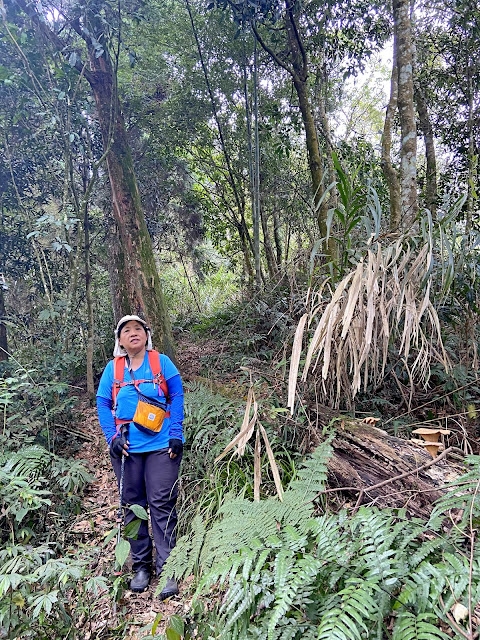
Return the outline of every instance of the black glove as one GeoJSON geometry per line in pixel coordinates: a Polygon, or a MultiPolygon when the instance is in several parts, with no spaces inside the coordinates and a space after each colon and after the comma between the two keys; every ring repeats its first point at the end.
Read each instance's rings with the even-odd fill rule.
{"type": "Polygon", "coordinates": [[[183,451],[183,444],[181,440],[179,439],[173,438],[169,440],[169,448],[173,454],[178,455],[180,455],[183,451]]]}
{"type": "Polygon", "coordinates": [[[110,446],[110,452],[113,458],[120,458],[124,450],[124,446],[128,444],[126,438],[122,435],[118,435],[111,441],[110,446]]]}

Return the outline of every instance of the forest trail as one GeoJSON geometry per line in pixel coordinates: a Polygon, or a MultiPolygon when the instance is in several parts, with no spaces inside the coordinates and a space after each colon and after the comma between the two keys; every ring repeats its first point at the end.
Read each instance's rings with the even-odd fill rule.
{"type": "MultiPolygon", "coordinates": [[[[81,416],[78,429],[85,437],[76,457],[84,461],[95,479],[87,488],[82,503],[82,510],[73,526],[72,531],[79,544],[102,548],[94,569],[97,575],[109,576],[113,580],[115,544],[115,539],[109,542],[103,550],[104,537],[116,526],[115,522],[118,506],[118,494],[115,477],[110,461],[107,445],[98,422],[96,408],[88,407],[88,400],[84,397],[80,398],[76,409],[81,416]]],[[[171,615],[181,614],[185,606],[182,596],[186,584],[179,584],[180,595],[163,603],[154,595],[159,579],[153,579],[146,593],[137,594],[126,589],[117,605],[117,616],[113,616],[113,600],[107,593],[99,597],[93,618],[84,627],[84,640],[93,640],[98,638],[109,637],[108,630],[117,628],[127,620],[124,638],[128,640],[139,640],[147,634],[140,630],[154,621],[158,613],[162,612],[162,618],[157,628],[157,634],[162,632],[171,615]]],[[[178,345],[177,356],[182,377],[186,381],[195,378],[200,372],[200,360],[202,356],[217,354],[218,345],[212,341],[200,346],[185,340],[178,345]]],[[[128,574],[131,567],[130,559],[124,567],[124,574],[128,574]]]]}
{"type": "MultiPolygon", "coordinates": [[[[115,477],[110,462],[107,446],[97,418],[96,408],[89,408],[87,400],[81,399],[77,408],[82,416],[80,431],[87,437],[76,457],[84,461],[95,479],[86,490],[82,504],[82,512],[78,516],[72,530],[79,543],[101,548],[94,572],[114,579],[115,547],[116,539],[111,540],[103,549],[104,540],[108,533],[116,526],[115,522],[118,506],[118,494],[115,477]]],[[[127,621],[124,638],[130,640],[139,640],[147,634],[140,629],[153,622],[158,612],[164,614],[156,632],[161,633],[170,616],[183,610],[182,597],[183,585],[180,585],[180,595],[162,603],[154,594],[159,580],[153,579],[146,593],[138,594],[126,590],[117,605],[117,616],[113,616],[113,601],[108,592],[98,598],[93,618],[84,626],[84,640],[91,640],[110,636],[108,630],[117,628],[127,621]]],[[[122,574],[128,574],[131,564],[128,560],[122,574]]]]}

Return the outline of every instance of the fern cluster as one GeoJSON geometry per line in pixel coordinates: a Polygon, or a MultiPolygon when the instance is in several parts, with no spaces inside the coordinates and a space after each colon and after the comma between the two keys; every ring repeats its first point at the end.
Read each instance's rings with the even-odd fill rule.
{"type": "MultiPolygon", "coordinates": [[[[42,388],[35,388],[35,393],[40,396],[40,408],[33,405],[34,396],[30,387],[30,380],[26,373],[23,377],[3,379],[0,383],[0,404],[3,408],[6,426],[0,435],[0,634],[13,639],[42,638],[62,638],[68,635],[84,609],[107,585],[104,577],[89,575],[88,566],[93,549],[88,546],[79,554],[79,548],[68,550],[67,545],[67,525],[73,514],[78,513],[82,490],[92,477],[81,461],[62,458],[39,444],[44,439],[36,433],[44,424],[39,417],[45,419],[55,410],[50,407],[47,393],[42,394],[42,388]]],[[[55,384],[48,387],[58,403],[59,390],[55,384]]]]}
{"type": "Polygon", "coordinates": [[[474,604],[480,600],[480,557],[475,548],[471,562],[467,536],[469,521],[475,522],[479,512],[476,486],[478,482],[478,459],[470,459],[473,468],[451,488],[451,492],[437,505],[428,522],[407,518],[404,511],[362,507],[353,517],[344,512],[313,517],[312,501],[324,487],[330,446],[327,441],[317,449],[285,491],[284,503],[271,497],[256,504],[240,498],[227,501],[220,510],[218,518],[208,530],[198,516],[190,535],[180,540],[167,565],[167,573],[181,577],[195,572],[199,579],[194,601],[192,631],[202,628],[203,638],[290,640],[363,640],[367,638],[401,640],[437,640],[444,638],[460,636],[447,615],[455,603],[474,604]],[[205,633],[205,615],[198,603],[214,591],[217,605],[208,614],[213,632],[205,633]],[[449,530],[445,526],[445,516],[450,508],[467,507],[460,525],[449,530]]]}

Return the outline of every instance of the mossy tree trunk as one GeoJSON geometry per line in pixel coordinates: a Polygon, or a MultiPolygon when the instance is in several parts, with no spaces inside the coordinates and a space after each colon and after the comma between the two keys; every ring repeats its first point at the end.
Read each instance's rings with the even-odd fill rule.
{"type": "MultiPolygon", "coordinates": [[[[120,258],[111,268],[116,275],[116,293],[113,305],[116,319],[125,314],[143,314],[151,326],[156,346],[170,356],[175,356],[170,322],[162,292],[154,257],[152,243],[146,226],[123,116],[116,86],[116,72],[110,52],[114,46],[114,34],[119,33],[120,23],[110,30],[110,24],[102,17],[109,7],[99,0],[91,0],[81,19],[77,17],[68,24],[86,43],[88,54],[88,64],[84,64],[76,50],[74,67],[88,82],[94,95],[112,195],[112,209],[118,235],[111,240],[120,248],[114,254],[120,258]]],[[[50,27],[49,21],[43,13],[41,5],[33,5],[23,0],[17,0],[17,4],[30,17],[38,32],[59,52],[68,53],[73,46],[50,27]]],[[[115,12],[107,17],[113,21],[119,19],[115,12]]]]}
{"type": "Polygon", "coordinates": [[[400,189],[400,182],[398,173],[392,162],[392,132],[395,114],[397,109],[398,97],[398,68],[396,56],[397,50],[397,37],[396,30],[394,30],[393,57],[390,92],[390,96],[386,111],[382,141],[382,147],[381,166],[388,185],[390,200],[390,220],[389,222],[390,230],[394,232],[398,230],[401,220],[400,189]]]}
{"type": "Polygon", "coordinates": [[[6,324],[4,323],[5,317],[4,291],[2,282],[0,280],[0,362],[8,360],[8,352],[7,331],[6,324]]]}
{"type": "Polygon", "coordinates": [[[407,215],[410,220],[418,214],[417,181],[416,161],[417,157],[417,140],[414,104],[413,71],[413,53],[414,47],[410,14],[410,0],[393,0],[393,16],[395,25],[396,59],[398,67],[398,108],[401,130],[401,148],[400,157],[401,161],[400,182],[401,214],[403,219],[407,215]]]}
{"type": "Polygon", "coordinates": [[[95,98],[100,128],[102,133],[112,197],[112,210],[118,234],[110,240],[119,247],[114,253],[119,259],[110,267],[115,274],[116,290],[114,302],[114,312],[117,317],[132,313],[145,315],[154,333],[156,345],[173,358],[174,351],[169,318],[162,292],[154,257],[151,239],[147,229],[140,198],[120,103],[114,89],[114,76],[110,61],[103,56],[92,61],[91,55],[91,64],[98,67],[89,73],[88,78],[95,98]]]}
{"type": "Polygon", "coordinates": [[[415,98],[419,120],[419,125],[424,138],[426,157],[426,175],[425,198],[425,205],[430,211],[433,219],[436,219],[436,211],[438,195],[437,182],[437,167],[433,128],[430,119],[422,88],[419,83],[415,83],[415,98]]]}

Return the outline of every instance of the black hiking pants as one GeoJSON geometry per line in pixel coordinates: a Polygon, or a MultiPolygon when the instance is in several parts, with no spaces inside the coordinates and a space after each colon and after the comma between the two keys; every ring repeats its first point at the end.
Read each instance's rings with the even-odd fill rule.
{"type": "MultiPolygon", "coordinates": [[[[177,517],[175,507],[178,491],[178,476],[182,455],[170,460],[167,448],[156,451],[143,453],[132,453],[125,457],[124,482],[122,504],[138,504],[149,510],[156,553],[155,567],[157,576],[160,574],[164,563],[175,545],[177,517]]],[[[136,539],[130,539],[133,571],[137,572],[141,569],[151,570],[152,560],[152,541],[149,534],[147,520],[142,520],[136,539]]],[[[121,458],[110,457],[119,485],[121,472],[121,458]]],[[[125,518],[125,525],[135,519],[134,513],[127,508],[125,518]]]]}

